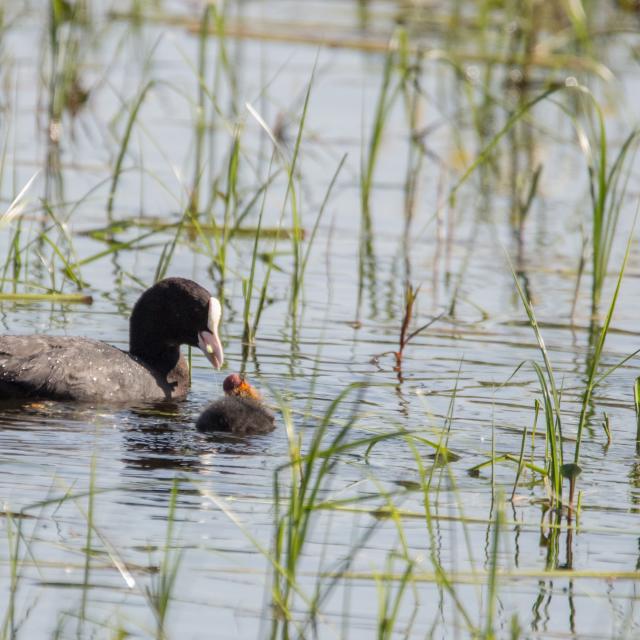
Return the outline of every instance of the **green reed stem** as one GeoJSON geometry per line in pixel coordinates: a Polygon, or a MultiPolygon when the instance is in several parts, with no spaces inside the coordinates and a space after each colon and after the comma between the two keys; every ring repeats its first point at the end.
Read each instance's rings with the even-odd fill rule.
{"type": "Polygon", "coordinates": [[[115,194],[117,189],[118,182],[122,171],[122,166],[128,147],[134,125],[141,107],[148,92],[155,86],[156,82],[152,79],[141,89],[132,106],[127,123],[116,161],[107,202],[107,214],[110,219],[113,210],[115,194]]]}
{"type": "Polygon", "coordinates": [[[578,466],[581,441],[583,432],[586,425],[589,406],[592,394],[598,380],[596,376],[607,335],[616,305],[634,236],[635,224],[635,220],[628,239],[625,254],[618,275],[616,285],[603,326],[599,332],[596,346],[587,371],[588,378],[585,390],[583,394],[582,404],[577,433],[574,454],[574,464],[578,466]]]}
{"type": "Polygon", "coordinates": [[[634,388],[634,400],[636,416],[637,427],[636,436],[636,451],[640,453],[640,377],[637,377],[635,381],[634,388]]]}
{"type": "Polygon", "coordinates": [[[561,502],[562,492],[562,475],[563,455],[560,398],[556,385],[554,373],[545,343],[538,325],[533,307],[523,290],[513,266],[509,260],[509,264],[517,290],[523,304],[543,358],[545,371],[534,361],[533,366],[539,381],[543,397],[543,406],[546,423],[547,443],[550,455],[549,466],[549,474],[553,491],[552,500],[561,502]]]}
{"type": "Polygon", "coordinates": [[[503,506],[502,505],[503,501],[500,497],[497,502],[497,508],[492,530],[491,554],[490,558],[489,571],[487,586],[487,610],[485,630],[483,637],[487,640],[492,640],[497,637],[494,628],[494,621],[497,602],[497,597],[499,554],[500,531],[504,520],[503,506]]]}

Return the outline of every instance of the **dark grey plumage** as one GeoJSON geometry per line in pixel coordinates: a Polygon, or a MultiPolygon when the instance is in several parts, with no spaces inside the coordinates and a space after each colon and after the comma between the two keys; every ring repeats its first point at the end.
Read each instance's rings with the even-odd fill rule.
{"type": "Polygon", "coordinates": [[[131,354],[100,341],[86,338],[32,335],[28,336],[0,336],[0,399],[40,398],[57,400],[121,402],[165,400],[184,396],[188,389],[188,369],[186,362],[180,361],[170,374],[163,376],[131,354]]]}
{"type": "Polygon", "coordinates": [[[197,421],[196,426],[199,431],[212,431],[232,433],[236,435],[263,434],[273,431],[275,424],[274,416],[271,411],[258,401],[250,398],[233,396],[225,396],[210,405],[200,416],[197,421]]]}
{"type": "Polygon", "coordinates": [[[42,335],[0,336],[0,399],[43,399],[114,403],[152,402],[184,398],[189,388],[189,370],[185,359],[180,352],[181,343],[201,347],[203,335],[212,346],[208,356],[219,367],[223,354],[217,336],[208,331],[211,295],[204,288],[192,281],[180,278],[168,278],[158,283],[143,293],[133,309],[130,322],[130,352],[126,352],[101,341],[79,337],[63,337],[42,335]]]}

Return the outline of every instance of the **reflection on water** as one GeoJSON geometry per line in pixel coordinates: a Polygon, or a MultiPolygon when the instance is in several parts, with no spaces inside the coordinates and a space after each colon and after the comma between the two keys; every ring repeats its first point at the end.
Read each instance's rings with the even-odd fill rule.
{"type": "MultiPolygon", "coordinates": [[[[550,509],[541,477],[524,467],[514,490],[519,459],[544,466],[544,415],[534,416],[540,385],[527,361],[539,358],[538,346],[519,301],[505,250],[523,289],[533,302],[562,396],[566,457],[573,448],[585,381],[603,319],[592,319],[588,267],[575,286],[589,231],[587,172],[570,117],[547,101],[507,132],[494,154],[449,198],[463,171],[512,115],[547,87],[563,86],[567,75],[579,76],[603,102],[613,147],[627,136],[622,113],[637,91],[632,32],[617,39],[576,40],[560,59],[543,57],[574,29],[562,7],[543,2],[509,14],[510,2],[479,15],[462,3],[435,3],[427,15],[420,3],[338,1],[317,3],[263,2],[228,3],[227,38],[199,39],[202,15],[192,2],[150,3],[189,22],[111,16],[92,6],[84,19],[56,16],[36,5],[6,9],[2,69],[3,197],[7,203],[38,167],[45,171],[19,224],[0,230],[0,273],[7,292],[12,280],[73,292],[85,282],[95,302],[89,306],[1,301],[2,332],[81,334],[126,347],[130,306],[161,269],[205,283],[224,303],[222,337],[230,368],[246,374],[285,406],[274,434],[248,439],[197,433],[193,424],[204,407],[220,393],[223,376],[195,354],[192,393],[182,405],[108,408],[37,402],[0,406],[0,603],[6,637],[155,635],[158,620],[152,594],[167,567],[166,546],[180,558],[166,616],[167,637],[267,637],[273,626],[291,637],[450,636],[484,628],[491,607],[496,637],[632,637],[640,633],[636,606],[640,548],[637,523],[640,479],[632,388],[638,369],[633,358],[612,371],[590,400],[581,453],[580,510],[550,509]],[[273,551],[291,532],[282,516],[292,481],[312,480],[288,464],[300,445],[304,454],[328,410],[334,412],[322,447],[327,447],[342,425],[357,416],[348,443],[402,428],[415,433],[341,451],[328,468],[296,568],[294,604],[285,616],[271,604],[279,575],[273,551]],[[255,344],[243,343],[246,285],[252,266],[254,234],[217,235],[225,220],[254,229],[262,208],[262,229],[290,228],[293,196],[307,238],[301,245],[266,234],[257,244],[252,322],[268,275],[255,344]],[[293,186],[275,160],[270,174],[272,139],[244,107],[249,103],[292,157],[304,95],[318,57],[293,186]],[[396,59],[390,86],[382,86],[386,43],[398,23],[426,50],[396,59]],[[407,343],[399,370],[396,361],[408,286],[419,286],[412,328],[442,317],[407,343]],[[361,173],[372,156],[379,105],[386,116],[367,199],[361,192],[361,173]],[[346,157],[308,255],[308,239],[343,153],[346,157]],[[298,43],[304,29],[336,38],[332,48],[298,43]],[[332,407],[333,400],[353,382],[370,385],[332,407]],[[293,292],[300,261],[308,258],[299,295],[293,292]],[[601,82],[605,60],[616,76],[616,87],[601,82]],[[487,586],[495,569],[497,588],[492,601],[487,586]],[[601,428],[606,411],[612,442],[601,428]],[[425,480],[431,517],[425,520],[425,480]],[[29,247],[15,260],[11,247],[29,247]],[[276,469],[282,494],[273,492],[276,469]],[[169,517],[175,485],[175,517],[169,517]]],[[[639,259],[634,247],[601,367],[613,368],[638,348],[639,259]]],[[[609,269],[617,271],[636,207],[633,198],[623,202],[609,269]]],[[[601,3],[588,14],[601,31],[631,17],[622,3],[601,3]]],[[[577,100],[558,93],[557,102],[572,110],[577,100]]],[[[634,195],[637,169],[633,165],[628,178],[634,195]]],[[[132,11],[125,1],[109,9],[132,11]]]]}

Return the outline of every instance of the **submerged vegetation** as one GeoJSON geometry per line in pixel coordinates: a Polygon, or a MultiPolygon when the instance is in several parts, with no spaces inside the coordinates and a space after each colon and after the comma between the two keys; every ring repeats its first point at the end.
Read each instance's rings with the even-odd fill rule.
{"type": "Polygon", "coordinates": [[[215,627],[234,637],[323,638],[607,636],[637,636],[638,504],[640,497],[640,334],[637,329],[638,123],[632,108],[640,13],[635,2],[466,1],[309,4],[303,13],[299,3],[115,1],[106,8],[84,0],[49,0],[44,3],[5,3],[1,6],[0,305],[5,332],[71,331],[119,344],[130,306],[141,289],[168,275],[187,275],[210,287],[223,303],[225,349],[232,367],[260,382],[279,411],[276,433],[249,441],[197,435],[192,422],[220,382],[194,357],[192,398],[183,406],[107,410],[33,404],[0,410],[5,481],[1,484],[0,637],[208,637],[215,627]]]}

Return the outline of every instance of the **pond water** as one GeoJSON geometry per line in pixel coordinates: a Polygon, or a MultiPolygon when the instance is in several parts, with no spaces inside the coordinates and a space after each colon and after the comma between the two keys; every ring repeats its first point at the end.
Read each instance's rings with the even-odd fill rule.
{"type": "MultiPolygon", "coordinates": [[[[0,300],[2,332],[84,335],[127,348],[129,310],[166,260],[166,274],[194,278],[224,300],[222,332],[228,371],[243,371],[279,409],[276,432],[246,441],[197,434],[193,425],[204,405],[221,394],[223,376],[194,352],[191,395],[180,405],[153,407],[96,407],[44,402],[0,407],[0,603],[3,637],[341,637],[467,637],[475,632],[493,637],[634,637],[640,634],[636,579],[640,561],[640,477],[633,392],[638,359],[628,359],[596,388],[580,453],[580,511],[572,520],[549,509],[542,476],[524,469],[512,496],[518,465],[501,461],[470,474],[472,467],[504,453],[524,456],[544,468],[544,415],[540,413],[532,440],[540,384],[530,361],[542,362],[539,346],[515,286],[509,259],[534,306],[562,397],[565,461],[572,459],[593,334],[590,243],[585,244],[586,267],[576,296],[580,257],[592,225],[587,160],[575,133],[578,125],[595,141],[584,114],[596,111],[572,86],[588,86],[604,113],[610,164],[636,123],[638,14],[621,3],[590,3],[586,37],[556,3],[544,3],[533,30],[516,2],[496,3],[304,2],[267,0],[226,3],[225,36],[200,40],[201,2],[157,2],[79,8],[74,21],[52,18],[45,2],[5,3],[2,33],[2,211],[38,169],[24,212],[0,231],[3,291],[78,290],[63,268],[70,262],[94,304],[0,300]],[[285,514],[291,483],[291,447],[307,452],[333,402],[353,383],[359,383],[337,403],[321,444],[327,449],[346,423],[352,447],[337,453],[320,484],[285,611],[273,605],[273,590],[286,555],[275,561],[276,520],[285,514]],[[294,176],[295,198],[310,257],[294,301],[295,241],[266,232],[293,227],[286,163],[292,161],[308,83],[312,83],[294,176]],[[391,72],[369,200],[369,216],[363,215],[361,176],[368,161],[391,35],[400,42],[408,40],[405,84],[398,56],[391,72]],[[254,318],[263,280],[270,278],[253,348],[243,349],[244,282],[250,273],[260,207],[264,208],[251,313],[254,318]],[[463,173],[516,111],[555,83],[560,89],[523,116],[449,200],[463,173]],[[226,239],[214,233],[175,228],[189,207],[196,181],[201,224],[221,226],[248,210],[240,233],[226,239]],[[394,369],[407,281],[419,287],[410,330],[437,319],[405,346],[401,372],[394,369]],[[434,464],[434,448],[403,434],[358,446],[357,441],[402,430],[443,445],[456,454],[448,464],[434,464]],[[519,239],[514,218],[539,166],[541,171],[519,239]],[[239,142],[237,181],[228,189],[234,134],[239,142]],[[273,145],[251,109],[275,132],[283,152],[273,157],[273,145]],[[344,153],[346,157],[313,236],[323,201],[344,153]],[[21,264],[8,258],[20,224],[21,264]],[[534,65],[517,63],[527,46],[538,56],[534,65]],[[167,613],[159,611],[163,585],[169,585],[167,613]],[[101,236],[91,231],[131,220],[101,236]],[[420,466],[431,482],[423,493],[420,466]],[[224,278],[218,258],[225,245],[224,278]],[[602,427],[606,412],[611,442],[602,427]]],[[[640,256],[635,238],[599,370],[604,373],[639,348],[640,256]]],[[[600,308],[603,323],[639,202],[637,164],[631,154],[623,172],[626,183],[600,308]]]]}

